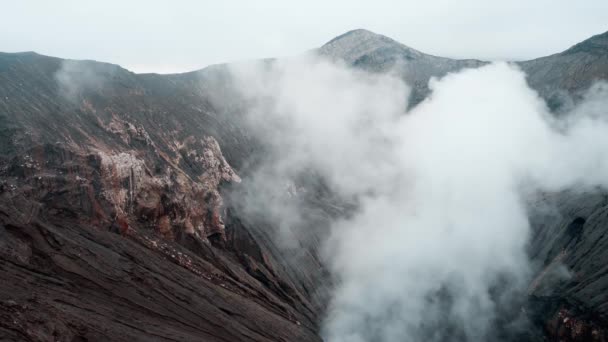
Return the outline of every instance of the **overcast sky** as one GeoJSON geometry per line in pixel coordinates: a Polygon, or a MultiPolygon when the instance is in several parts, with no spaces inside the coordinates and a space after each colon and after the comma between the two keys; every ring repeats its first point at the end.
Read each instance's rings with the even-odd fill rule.
{"type": "Polygon", "coordinates": [[[135,72],[176,72],[193,70],[211,64],[256,58],[293,55],[321,45],[334,37],[351,29],[362,28],[383,34],[424,52],[449,57],[471,57],[485,59],[526,59],[558,52],[595,34],[608,31],[608,0],[402,0],[398,1],[386,0],[311,0],[294,2],[285,0],[200,0],[145,1],[109,0],[100,1],[66,0],[0,0],[0,52],[32,51],[65,58],[88,59],[117,63],[135,72]]]}

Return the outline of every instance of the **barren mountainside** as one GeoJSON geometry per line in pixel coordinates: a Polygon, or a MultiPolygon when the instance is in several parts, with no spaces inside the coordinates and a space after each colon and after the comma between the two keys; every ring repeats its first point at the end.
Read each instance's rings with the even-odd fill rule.
{"type": "MultiPolygon", "coordinates": [[[[233,92],[227,66],[220,65],[189,73],[170,75],[136,74],[115,65],[91,61],[74,61],[28,53],[0,53],[0,274],[0,341],[320,341],[319,328],[332,282],[318,252],[327,222],[349,211],[320,183],[311,178],[297,184],[307,189],[290,198],[311,213],[299,241],[298,256],[280,246],[272,236],[277,227],[267,218],[241,214],[243,209],[235,198],[243,196],[251,168],[264,151],[243,122],[241,99],[233,92]]],[[[539,330],[526,338],[554,341],[604,341],[608,339],[608,277],[606,271],[608,256],[608,203],[606,195],[572,192],[549,194],[531,204],[530,219],[534,229],[529,251],[537,272],[529,288],[529,315],[539,330]],[[552,278],[552,268],[560,261],[575,274],[567,280],[552,278]],[[556,204],[560,212],[550,215],[539,209],[546,203],[556,204]]],[[[412,88],[412,107],[429,95],[428,79],[466,68],[480,67],[488,62],[476,60],[456,60],[428,55],[370,31],[358,30],[345,33],[316,50],[319,55],[371,72],[397,71],[412,88]]],[[[575,102],[595,81],[608,79],[608,32],[593,37],[559,54],[517,63],[528,75],[528,82],[556,111],[575,102]]]]}

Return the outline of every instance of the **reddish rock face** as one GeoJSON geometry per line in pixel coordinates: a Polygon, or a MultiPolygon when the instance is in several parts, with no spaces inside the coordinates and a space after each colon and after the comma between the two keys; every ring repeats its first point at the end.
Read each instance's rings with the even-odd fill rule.
{"type": "Polygon", "coordinates": [[[206,136],[198,141],[191,136],[177,145],[175,151],[179,158],[167,160],[162,154],[153,153],[151,158],[146,159],[147,155],[137,156],[141,151],[133,151],[110,154],[100,150],[97,152],[101,161],[101,181],[103,185],[102,195],[109,203],[117,215],[131,216],[131,220],[142,225],[156,224],[157,229],[164,238],[171,239],[178,235],[195,234],[203,239],[213,235],[223,240],[225,235],[223,199],[220,193],[220,184],[239,183],[241,180],[225,159],[217,142],[213,137],[206,136]],[[163,167],[155,175],[151,170],[150,163],[162,163],[163,167]],[[180,164],[190,165],[196,172],[190,175],[180,168],[180,164]]]}
{"type": "Polygon", "coordinates": [[[547,335],[551,340],[567,342],[593,342],[608,341],[608,336],[605,328],[597,324],[597,321],[581,318],[580,313],[576,314],[570,310],[562,307],[547,323],[545,328],[547,335]]]}
{"type": "MultiPolygon", "coordinates": [[[[27,189],[29,198],[44,201],[52,191],[69,185],[73,190],[57,195],[67,201],[74,201],[77,194],[78,206],[90,209],[78,215],[78,219],[104,230],[115,221],[125,231],[125,225],[131,225],[136,228],[155,227],[164,238],[172,240],[176,235],[195,234],[203,240],[212,235],[225,239],[224,210],[220,184],[239,183],[240,179],[224,158],[217,142],[213,137],[206,136],[200,140],[187,139],[176,152],[186,151],[173,160],[153,151],[129,149],[119,151],[92,146],[71,150],[69,146],[60,147],[62,152],[70,155],[70,163],[75,165],[66,168],[63,160],[57,160],[58,165],[51,165],[43,153],[35,157],[33,151],[22,157],[16,157],[5,167],[9,170],[7,174],[20,188],[27,189]],[[191,165],[195,172],[186,173],[179,164],[191,165]]],[[[61,201],[58,197],[52,201],[61,201]]]]}

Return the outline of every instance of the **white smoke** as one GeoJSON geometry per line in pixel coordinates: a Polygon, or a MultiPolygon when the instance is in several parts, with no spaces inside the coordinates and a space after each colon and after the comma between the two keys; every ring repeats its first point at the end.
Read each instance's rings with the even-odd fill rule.
{"type": "Polygon", "coordinates": [[[54,74],[55,81],[57,82],[59,94],[65,99],[73,103],[78,103],[83,93],[87,91],[99,91],[104,87],[106,83],[117,71],[119,67],[108,64],[99,64],[89,61],[63,60],[60,67],[54,74]]]}
{"type": "MultiPolygon", "coordinates": [[[[270,146],[274,156],[254,179],[258,190],[289,179],[302,170],[313,170],[328,183],[331,189],[345,198],[356,198],[359,205],[355,214],[332,223],[329,239],[324,242],[324,258],[337,281],[323,326],[323,336],[329,341],[391,341],[495,340],[493,328],[499,312],[514,304],[512,300],[525,291],[531,276],[525,249],[529,232],[524,196],[539,190],[554,191],[573,186],[605,185],[607,181],[608,157],[607,93],[605,85],[595,86],[581,105],[560,121],[551,116],[542,100],[527,86],[524,74],[516,66],[500,63],[458,72],[430,82],[431,96],[406,114],[408,88],[397,75],[374,75],[361,72],[311,56],[263,64],[241,65],[231,71],[251,105],[249,118],[257,134],[270,146]]],[[[281,223],[287,224],[297,216],[293,207],[287,208],[283,201],[264,201],[281,223]]]]}

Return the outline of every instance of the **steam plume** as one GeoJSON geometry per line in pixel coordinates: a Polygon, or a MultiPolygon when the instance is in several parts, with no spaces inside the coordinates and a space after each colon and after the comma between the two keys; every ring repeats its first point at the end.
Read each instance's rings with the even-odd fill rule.
{"type": "MultiPolygon", "coordinates": [[[[358,205],[355,213],[332,223],[323,255],[336,281],[323,327],[324,337],[329,341],[482,341],[502,338],[495,330],[498,319],[515,328],[521,318],[515,298],[521,298],[530,279],[530,269],[524,248],[530,233],[524,197],[537,191],[557,191],[568,187],[605,185],[608,168],[608,138],[605,112],[607,95],[605,85],[596,85],[584,101],[559,121],[549,113],[545,104],[526,84],[525,76],[516,66],[498,63],[445,76],[431,81],[431,96],[406,114],[408,88],[396,74],[372,75],[327,62],[312,55],[260,65],[241,65],[231,70],[239,88],[252,105],[249,116],[254,131],[270,148],[272,155],[251,180],[257,189],[276,190],[277,180],[288,181],[303,170],[314,170],[334,192],[345,198],[355,198],[358,205]]],[[[264,201],[280,224],[289,226],[299,217],[297,208],[287,206],[284,201],[264,201]]]]}

